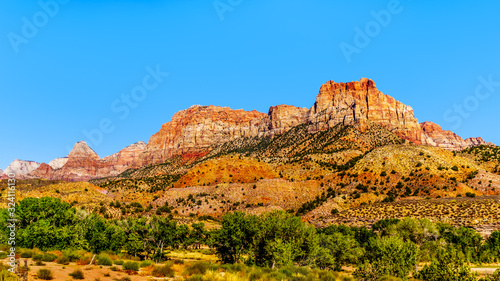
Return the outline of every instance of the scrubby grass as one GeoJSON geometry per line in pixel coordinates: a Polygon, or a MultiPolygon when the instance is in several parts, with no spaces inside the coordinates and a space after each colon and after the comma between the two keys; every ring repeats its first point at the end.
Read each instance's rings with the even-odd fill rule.
{"type": "Polygon", "coordinates": [[[106,255],[99,255],[97,259],[97,264],[99,265],[108,266],[112,266],[113,264],[112,260],[106,255]]]}
{"type": "Polygon", "coordinates": [[[137,262],[131,261],[127,261],[123,263],[123,269],[126,270],[139,271],[139,263],[137,262]]]}
{"type": "Polygon", "coordinates": [[[69,272],[69,276],[73,277],[73,279],[77,279],[82,280],[84,279],[84,275],[82,271],[79,269],[78,269],[74,271],[70,273],[69,272]]]}
{"type": "Polygon", "coordinates": [[[150,266],[154,264],[154,262],[150,260],[145,260],[140,263],[140,268],[150,266]]]}
{"type": "Polygon", "coordinates": [[[39,269],[36,275],[37,278],[43,280],[51,280],[53,279],[53,275],[51,270],[41,268],[43,269],[39,269]]]}
{"type": "Polygon", "coordinates": [[[186,267],[184,274],[186,280],[196,281],[197,280],[227,280],[246,281],[267,280],[271,281],[278,280],[305,280],[336,281],[346,281],[355,280],[351,277],[343,275],[341,273],[303,267],[290,266],[277,269],[263,268],[241,264],[226,264],[220,265],[204,262],[196,262],[186,267]]]}
{"type": "Polygon", "coordinates": [[[155,277],[174,277],[175,273],[175,272],[172,268],[173,263],[170,262],[162,266],[155,266],[152,272],[152,275],[155,277]]]}
{"type": "Polygon", "coordinates": [[[500,201],[498,196],[482,196],[473,198],[465,197],[450,199],[412,200],[402,200],[397,202],[387,203],[379,203],[368,205],[364,205],[344,211],[344,212],[334,215],[330,222],[338,224],[355,221],[365,222],[373,222],[388,218],[402,218],[406,217],[419,218],[427,218],[457,225],[473,225],[480,221],[484,224],[495,223],[500,220],[500,201]]]}

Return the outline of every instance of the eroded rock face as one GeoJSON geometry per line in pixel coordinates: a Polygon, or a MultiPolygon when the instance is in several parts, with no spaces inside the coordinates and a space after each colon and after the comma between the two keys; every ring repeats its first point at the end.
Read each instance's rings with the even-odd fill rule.
{"type": "Polygon", "coordinates": [[[270,107],[268,114],[262,121],[259,127],[259,136],[271,137],[282,134],[286,132],[290,129],[298,125],[304,124],[308,122],[309,112],[308,108],[303,108],[287,105],[279,105],[270,107]]]}
{"type": "MultiPolygon", "coordinates": [[[[450,131],[444,131],[437,125],[430,122],[418,123],[412,108],[379,91],[372,80],[364,78],[359,81],[344,83],[337,83],[330,81],[322,85],[313,106],[309,109],[286,105],[272,106],[267,114],[255,111],[234,110],[227,107],[211,106],[194,106],[176,113],[170,122],[164,124],[159,131],[151,137],[147,145],[143,141],[133,144],[112,155],[102,159],[83,141],[76,144],[67,158],[57,159],[48,164],[53,170],[43,167],[36,173],[53,179],[74,180],[84,180],[117,175],[127,169],[149,164],[162,163],[175,156],[181,156],[189,158],[196,158],[204,155],[219,145],[241,137],[273,137],[284,133],[298,125],[305,125],[311,133],[326,130],[339,124],[356,126],[360,131],[364,131],[372,124],[383,126],[400,137],[416,144],[425,144],[455,150],[477,145],[486,144],[481,138],[472,138],[464,140],[450,131]]],[[[35,165],[20,169],[28,173],[39,167],[35,165]]]]}
{"type": "Polygon", "coordinates": [[[465,140],[456,134],[452,132],[447,130],[443,130],[440,126],[432,122],[424,122],[420,124],[422,131],[422,144],[429,145],[439,147],[449,150],[461,150],[469,147],[483,145],[492,145],[491,143],[487,143],[481,137],[475,138],[469,138],[465,140]]]}
{"type": "Polygon", "coordinates": [[[207,152],[216,145],[244,136],[255,136],[258,134],[260,125],[262,121],[267,115],[263,113],[255,111],[233,110],[227,107],[211,106],[193,106],[175,114],[170,122],[164,124],[158,133],[154,134],[150,139],[147,146],[147,150],[141,160],[141,164],[156,163],[160,163],[173,156],[188,153],[194,153],[207,152]]]}
{"type": "Polygon", "coordinates": [[[465,139],[465,143],[467,144],[467,147],[470,147],[484,145],[495,146],[495,144],[494,143],[483,141],[485,140],[480,137],[478,137],[474,138],[473,137],[465,139]]]}
{"type": "Polygon", "coordinates": [[[42,163],[38,168],[29,174],[30,177],[41,178],[47,179],[51,177],[53,173],[54,169],[49,165],[45,163],[42,163]]]}
{"type": "Polygon", "coordinates": [[[346,125],[356,125],[362,132],[372,123],[383,126],[393,131],[399,136],[420,145],[421,129],[418,122],[414,117],[413,109],[378,91],[373,81],[363,77],[360,81],[347,83],[337,83],[330,81],[322,86],[314,105],[310,110],[288,105],[280,105],[271,107],[268,114],[253,111],[233,110],[227,107],[205,106],[194,106],[186,110],[181,111],[174,115],[171,122],[164,124],[159,132],[152,136],[148,142],[147,151],[142,159],[141,164],[157,163],[162,162],[171,157],[188,153],[208,152],[215,146],[239,137],[248,136],[256,136],[273,137],[284,133],[296,125],[308,124],[310,131],[314,132],[328,129],[340,123],[346,125]]]}
{"type": "Polygon", "coordinates": [[[139,142],[132,144],[121,150],[119,152],[101,159],[106,165],[110,167],[109,169],[105,169],[111,174],[118,174],[124,171],[129,168],[136,166],[138,160],[147,147],[146,143],[139,141],[139,142]]]}
{"type": "Polygon", "coordinates": [[[135,162],[143,152],[146,146],[145,142],[139,142],[131,145],[114,154],[102,159],[83,141],[75,144],[65,161],[65,164],[57,170],[46,164],[29,176],[40,177],[48,179],[74,181],[82,181],[91,179],[117,175],[133,166],[135,162]],[[49,170],[46,166],[50,167],[49,170]]]}
{"type": "Polygon", "coordinates": [[[7,174],[13,173],[18,177],[26,175],[35,170],[40,166],[40,163],[39,163],[32,161],[28,161],[16,159],[8,166],[4,172],[4,174],[9,175],[7,174]]]}
{"type": "Polygon", "coordinates": [[[346,83],[337,83],[330,81],[322,86],[318,95],[316,101],[309,114],[310,130],[315,131],[325,130],[338,124],[349,125],[355,125],[362,131],[366,130],[370,123],[373,123],[384,127],[396,133],[399,137],[409,140],[416,144],[421,144],[421,130],[418,121],[414,116],[413,109],[389,96],[384,94],[377,89],[374,82],[369,79],[363,78],[359,81],[346,83]]]}
{"type": "Polygon", "coordinates": [[[63,166],[65,165],[68,160],[68,158],[67,157],[63,157],[61,158],[57,158],[50,161],[48,165],[52,167],[54,170],[59,169],[63,166]]]}

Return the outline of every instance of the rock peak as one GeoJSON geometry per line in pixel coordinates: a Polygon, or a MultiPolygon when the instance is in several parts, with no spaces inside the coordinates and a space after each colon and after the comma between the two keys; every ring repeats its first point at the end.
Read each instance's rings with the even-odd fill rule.
{"type": "Polygon", "coordinates": [[[29,161],[17,159],[16,159],[5,169],[4,174],[14,173],[16,176],[20,176],[25,175],[37,169],[40,165],[41,164],[33,161],[29,161]]]}
{"type": "Polygon", "coordinates": [[[392,97],[384,94],[377,89],[374,81],[367,78],[359,79],[361,80],[345,83],[337,83],[333,81],[329,81],[321,86],[319,93],[316,98],[316,102],[311,109],[309,115],[309,122],[313,124],[312,131],[318,131],[328,129],[337,124],[350,125],[356,125],[359,130],[364,131],[372,123],[385,127],[397,134],[401,138],[420,144],[421,130],[418,121],[414,116],[413,109],[409,106],[397,101],[392,97]]]}
{"type": "Polygon", "coordinates": [[[82,141],[76,143],[71,151],[68,155],[68,158],[81,158],[81,157],[94,159],[98,160],[100,158],[96,152],[88,146],[86,142],[82,140],[82,141]]]}

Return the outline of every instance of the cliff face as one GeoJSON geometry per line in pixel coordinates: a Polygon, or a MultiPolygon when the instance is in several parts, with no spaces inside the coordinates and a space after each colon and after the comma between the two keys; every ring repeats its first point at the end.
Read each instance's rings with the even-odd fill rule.
{"type": "Polygon", "coordinates": [[[171,121],[163,125],[160,131],[152,136],[148,143],[146,151],[141,160],[140,164],[159,163],[173,156],[189,153],[206,153],[218,145],[239,137],[250,136],[273,137],[284,133],[296,125],[308,124],[310,133],[328,129],[340,123],[344,125],[354,125],[362,131],[366,130],[371,123],[383,126],[394,132],[399,136],[417,144],[421,144],[421,129],[411,107],[403,104],[377,90],[375,83],[371,80],[364,78],[359,81],[346,83],[337,83],[330,81],[322,86],[313,107],[309,109],[286,105],[281,105],[270,107],[268,114],[252,111],[235,110],[213,106],[194,106],[175,114],[171,121]]]}
{"type": "Polygon", "coordinates": [[[40,166],[40,163],[39,163],[32,161],[28,161],[16,159],[5,169],[4,174],[7,175],[12,173],[15,174],[17,178],[21,178],[25,175],[26,175],[35,170],[40,166]]]}
{"type": "Polygon", "coordinates": [[[68,160],[67,156],[62,158],[57,158],[50,161],[48,165],[49,165],[54,169],[58,169],[65,165],[68,160]]]}
{"type": "Polygon", "coordinates": [[[310,110],[309,121],[314,125],[311,125],[311,131],[318,131],[330,128],[338,124],[349,125],[355,125],[362,131],[366,130],[370,123],[380,125],[396,133],[400,137],[408,140],[420,145],[421,141],[420,127],[418,121],[414,116],[412,108],[379,91],[372,80],[364,78],[359,81],[346,83],[337,83],[330,81],[323,85],[321,88],[314,105],[310,110]]]}
{"type": "MultiPolygon", "coordinates": [[[[212,106],[194,106],[176,113],[170,122],[165,123],[158,132],[151,137],[147,145],[142,142],[135,143],[117,153],[101,159],[84,141],[77,143],[67,158],[51,161],[51,169],[43,165],[35,175],[52,179],[77,180],[85,180],[116,175],[128,169],[148,164],[162,163],[175,156],[192,157],[196,158],[206,154],[216,147],[226,142],[242,137],[273,137],[284,133],[296,126],[305,124],[311,133],[326,130],[338,124],[353,125],[363,133],[373,124],[385,127],[400,137],[416,144],[425,144],[455,150],[477,145],[486,144],[481,138],[472,138],[464,140],[450,131],[444,131],[437,125],[430,122],[418,123],[412,108],[379,91],[372,80],[364,78],[359,81],[344,83],[337,83],[330,81],[322,85],[313,106],[309,109],[286,105],[272,106],[267,114],[255,111],[234,110],[227,107],[212,106]]],[[[38,168],[38,164],[21,169],[25,174],[38,168]]]]}
{"type": "Polygon", "coordinates": [[[29,174],[29,177],[40,178],[45,178],[45,179],[49,178],[53,174],[54,170],[51,166],[45,163],[42,163],[38,168],[29,174]]]}
{"type": "Polygon", "coordinates": [[[206,153],[217,144],[221,144],[239,137],[258,135],[260,122],[268,115],[255,111],[233,110],[227,107],[211,106],[193,106],[175,114],[170,122],[164,124],[158,133],[154,134],[149,140],[146,151],[141,158],[141,164],[156,163],[160,163],[173,156],[188,153],[206,153]]]}
{"type": "Polygon", "coordinates": [[[432,122],[424,122],[420,124],[422,131],[422,138],[423,144],[428,145],[439,147],[449,150],[461,150],[469,147],[483,145],[492,145],[491,143],[487,143],[481,137],[475,138],[469,138],[465,140],[451,131],[447,131],[443,130],[440,126],[432,122]]]}
{"type": "Polygon", "coordinates": [[[259,128],[259,136],[271,137],[282,134],[286,132],[293,127],[303,124],[308,123],[309,111],[307,108],[301,108],[293,106],[287,105],[279,105],[270,107],[268,114],[260,123],[259,128]]]}

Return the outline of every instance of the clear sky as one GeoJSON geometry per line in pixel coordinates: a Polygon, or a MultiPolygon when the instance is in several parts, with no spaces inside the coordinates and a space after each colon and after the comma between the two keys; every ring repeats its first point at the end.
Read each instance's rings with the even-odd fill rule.
{"type": "Polygon", "coordinates": [[[327,81],[346,82],[366,77],[373,79],[380,90],[413,107],[418,121],[433,121],[463,137],[479,136],[500,145],[499,115],[500,90],[500,70],[499,1],[393,1],[219,0],[188,1],[164,0],[127,0],[60,1],[43,0],[38,1],[0,1],[0,93],[1,97],[0,168],[4,169],[16,158],[48,163],[53,158],[66,156],[75,142],[85,139],[101,157],[114,153],[134,142],[145,141],[177,112],[194,104],[228,106],[232,108],[267,112],[270,105],[287,104],[304,107],[312,106],[321,84],[327,81]],[[84,132],[92,134],[90,141],[84,132]]]}

